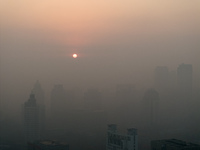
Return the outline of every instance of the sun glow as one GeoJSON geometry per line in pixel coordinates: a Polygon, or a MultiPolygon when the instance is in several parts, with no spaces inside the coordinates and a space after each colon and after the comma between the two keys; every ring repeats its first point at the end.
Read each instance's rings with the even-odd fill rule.
{"type": "Polygon", "coordinates": [[[77,54],[73,54],[73,58],[77,58],[79,56],[77,54]]]}

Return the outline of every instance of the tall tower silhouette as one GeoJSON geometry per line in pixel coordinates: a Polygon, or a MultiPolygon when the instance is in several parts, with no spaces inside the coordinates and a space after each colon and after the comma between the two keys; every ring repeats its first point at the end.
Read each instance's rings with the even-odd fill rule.
{"type": "Polygon", "coordinates": [[[35,96],[36,101],[37,99],[37,104],[39,108],[39,128],[41,135],[43,135],[45,131],[45,124],[46,116],[45,109],[44,96],[44,92],[41,86],[41,85],[38,80],[37,80],[32,90],[32,94],[36,95],[35,96]]]}
{"type": "Polygon", "coordinates": [[[33,89],[32,90],[33,95],[34,93],[36,100],[37,98],[37,103],[40,105],[45,105],[44,100],[44,92],[41,86],[41,85],[38,80],[37,80],[35,84],[34,85],[33,89]]]}
{"type": "Polygon", "coordinates": [[[159,111],[158,113],[159,101],[159,96],[158,92],[154,89],[148,89],[145,93],[143,99],[144,111],[144,115],[146,124],[150,126],[151,127],[155,127],[156,124],[157,126],[158,120],[158,115],[159,111]]]}
{"type": "MultiPolygon", "coordinates": [[[[190,121],[187,120],[191,120],[191,116],[195,115],[193,114],[192,113],[194,109],[194,104],[193,97],[194,99],[192,92],[193,82],[193,69],[191,64],[186,64],[182,63],[184,64],[179,65],[177,69],[177,80],[179,91],[177,102],[182,105],[178,105],[179,112],[180,114],[180,118],[179,116],[180,121],[178,122],[182,122],[183,126],[184,125],[188,125],[190,121]]],[[[186,126],[184,127],[187,128],[186,126]]]]}
{"type": "Polygon", "coordinates": [[[26,139],[27,142],[32,142],[36,140],[39,140],[40,139],[39,118],[39,108],[36,102],[35,96],[34,94],[30,94],[30,98],[24,103],[24,108],[23,106],[24,112],[23,110],[24,119],[24,123],[26,139]]]}
{"type": "Polygon", "coordinates": [[[177,79],[178,85],[182,93],[189,94],[192,92],[193,80],[193,72],[192,65],[190,64],[184,64],[184,63],[180,65],[179,66],[177,69],[177,79]]]}

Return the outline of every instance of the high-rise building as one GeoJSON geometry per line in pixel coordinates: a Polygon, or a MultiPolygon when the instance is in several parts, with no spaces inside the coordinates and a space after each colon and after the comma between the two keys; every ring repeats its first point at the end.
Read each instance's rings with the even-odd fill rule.
{"type": "Polygon", "coordinates": [[[184,63],[180,65],[179,66],[177,69],[177,77],[178,85],[181,91],[181,92],[186,93],[190,93],[192,92],[193,80],[193,72],[192,65],[190,64],[184,64],[184,63]]]}
{"type": "Polygon", "coordinates": [[[33,89],[32,90],[33,95],[34,93],[36,100],[37,98],[37,104],[40,105],[45,105],[44,102],[44,92],[41,86],[41,85],[38,80],[37,80],[35,84],[34,85],[33,89]]]}
{"type": "Polygon", "coordinates": [[[38,82],[40,81],[36,81],[36,82],[32,90],[32,94],[34,94],[37,101],[37,102],[39,109],[39,117],[40,127],[39,127],[41,135],[43,135],[45,130],[45,122],[46,118],[45,115],[46,117],[45,113],[45,109],[44,96],[44,92],[42,88],[40,83],[38,82]]]}
{"type": "Polygon", "coordinates": [[[28,142],[32,142],[36,140],[39,140],[40,139],[39,118],[39,108],[36,102],[36,100],[34,94],[30,94],[30,98],[24,103],[23,110],[24,120],[24,124],[26,140],[28,142]]]}
{"type": "Polygon", "coordinates": [[[117,126],[115,124],[111,124],[109,126],[108,124],[107,139],[106,149],[109,150],[138,150],[138,140],[137,129],[132,128],[128,129],[127,130],[127,135],[118,134],[117,131],[117,126]]]}
{"type": "Polygon", "coordinates": [[[144,116],[146,124],[152,126],[152,127],[156,125],[158,122],[158,115],[159,111],[158,113],[159,105],[159,96],[158,92],[154,89],[148,89],[145,93],[143,99],[143,104],[144,116]]]}
{"type": "Polygon", "coordinates": [[[151,150],[200,150],[200,145],[195,144],[191,143],[187,143],[187,142],[175,139],[167,139],[165,140],[159,140],[151,141],[151,150]]]}

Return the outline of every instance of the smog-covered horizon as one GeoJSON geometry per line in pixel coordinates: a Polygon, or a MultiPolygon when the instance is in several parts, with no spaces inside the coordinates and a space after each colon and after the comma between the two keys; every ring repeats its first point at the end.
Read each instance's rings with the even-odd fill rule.
{"type": "Polygon", "coordinates": [[[150,140],[175,138],[199,144],[200,138],[199,130],[200,84],[200,1],[174,0],[162,1],[156,0],[138,1],[126,0],[122,1],[78,0],[60,1],[52,0],[48,1],[0,0],[0,101],[0,115],[1,123],[0,146],[4,143],[17,143],[23,145],[27,138],[34,139],[55,139],[59,141],[63,139],[72,145],[72,150],[79,149],[95,149],[94,147],[101,149],[106,149],[106,138],[107,124],[115,123],[123,130],[130,127],[138,128],[139,149],[150,149],[150,140]],[[34,136],[29,134],[28,124],[24,125],[25,118],[31,118],[27,114],[29,106],[34,107],[34,112],[39,114],[39,129],[34,136]],[[85,139],[77,146],[78,139],[85,139]],[[94,142],[91,147],[86,143],[94,142]]]}

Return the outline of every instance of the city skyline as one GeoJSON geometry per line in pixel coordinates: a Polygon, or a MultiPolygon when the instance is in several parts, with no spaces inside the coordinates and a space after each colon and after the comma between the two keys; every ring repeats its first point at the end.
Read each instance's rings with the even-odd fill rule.
{"type": "Polygon", "coordinates": [[[175,139],[200,144],[200,122],[199,118],[200,110],[200,41],[200,0],[169,0],[165,1],[155,0],[108,0],[50,0],[46,1],[30,0],[0,0],[0,134],[0,148],[4,148],[26,150],[25,133],[30,133],[32,140],[29,146],[48,146],[52,148],[58,142],[61,147],[73,150],[81,149],[94,150],[106,150],[107,125],[120,125],[119,132],[125,135],[123,131],[128,127],[132,128],[130,132],[135,134],[131,143],[116,137],[122,135],[112,133],[114,141],[111,137],[109,146],[111,150],[130,143],[140,150],[150,150],[150,142],[154,140],[171,139],[175,139]],[[35,141],[37,135],[41,136],[41,141],[35,141]],[[138,141],[134,140],[138,135],[138,141]],[[23,126],[25,121],[27,125],[23,126]]]}
{"type": "MultiPolygon", "coordinates": [[[[199,89],[193,88],[191,92],[186,92],[182,90],[182,86],[178,86],[180,83],[179,78],[181,77],[183,83],[183,87],[190,88],[192,75],[193,72],[191,64],[180,64],[177,68],[177,82],[175,87],[171,90],[159,88],[155,86],[159,92],[152,88],[148,89],[145,88],[141,89],[132,84],[120,84],[115,86],[113,93],[109,90],[93,88],[83,89],[73,88],[66,90],[63,85],[59,84],[54,85],[51,94],[51,98],[44,102],[44,92],[47,93],[39,81],[36,81],[33,88],[30,92],[30,96],[29,100],[24,102],[22,114],[24,117],[23,121],[25,126],[18,131],[23,138],[23,133],[27,133],[29,144],[42,141],[55,139],[59,141],[68,141],[74,150],[78,148],[88,149],[93,149],[98,145],[100,149],[105,149],[106,145],[106,133],[106,125],[112,122],[119,124],[123,128],[126,126],[131,126],[138,129],[140,140],[136,142],[128,140],[116,139],[115,136],[122,136],[119,134],[113,134],[114,147],[121,147],[131,145],[133,145],[128,148],[132,149],[134,144],[139,142],[139,146],[141,150],[146,149],[150,149],[150,143],[152,139],[171,136],[172,139],[174,137],[197,143],[199,137],[198,130],[199,132],[198,124],[200,123],[198,119],[199,110],[198,93],[194,92],[199,89]],[[77,146],[76,141],[84,138],[77,146]],[[47,102],[51,100],[51,107],[49,107],[47,102]],[[38,134],[42,138],[35,138],[38,134]],[[87,143],[93,140],[92,144],[87,143]],[[115,144],[117,140],[119,144],[115,144]],[[49,109],[43,109],[47,107],[49,109]],[[127,145],[124,143],[130,143],[127,145]]],[[[159,81],[164,84],[169,78],[165,78],[159,81]]],[[[164,74],[158,74],[162,76],[169,72],[164,70],[164,74]]],[[[18,129],[20,125],[20,119],[18,117],[18,129]]],[[[112,149],[112,142],[108,146],[112,149]]],[[[3,123],[6,121],[2,118],[3,123]]],[[[23,147],[22,141],[21,146],[23,147]]],[[[161,67],[161,72],[163,68],[161,67]]]]}

